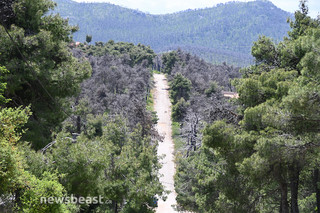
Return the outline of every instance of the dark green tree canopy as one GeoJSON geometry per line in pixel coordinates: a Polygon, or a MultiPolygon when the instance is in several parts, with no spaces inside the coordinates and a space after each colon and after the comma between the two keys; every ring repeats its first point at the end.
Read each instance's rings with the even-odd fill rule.
{"type": "Polygon", "coordinates": [[[306,1],[301,1],[300,10],[295,13],[295,20],[290,23],[292,30],[288,33],[289,37],[277,44],[272,39],[262,36],[254,44],[252,48],[252,54],[255,58],[256,64],[242,70],[242,78],[233,80],[233,84],[239,94],[239,98],[233,101],[237,104],[241,122],[232,124],[225,120],[216,121],[206,127],[202,133],[202,146],[196,152],[189,154],[187,160],[183,159],[178,171],[177,178],[178,203],[186,210],[198,212],[279,212],[283,213],[314,212],[320,212],[320,199],[319,176],[320,136],[319,132],[320,118],[319,68],[320,28],[318,20],[309,17],[306,1]],[[192,173],[191,177],[186,173],[192,173]]]}
{"type": "Polygon", "coordinates": [[[192,84],[190,80],[186,78],[180,73],[179,73],[175,75],[171,83],[170,84],[170,96],[172,99],[174,104],[176,104],[182,97],[184,100],[188,100],[190,95],[190,91],[192,87],[192,84]]]}
{"type": "Polygon", "coordinates": [[[163,54],[162,56],[163,66],[165,67],[164,72],[164,73],[171,74],[172,70],[175,65],[175,63],[179,61],[179,59],[177,53],[175,51],[171,51],[171,52],[163,54]]]}
{"type": "Polygon", "coordinates": [[[86,42],[89,43],[92,41],[92,35],[87,35],[86,38],[86,42]]]}
{"type": "Polygon", "coordinates": [[[14,14],[10,22],[6,22],[6,26],[0,25],[0,32],[1,36],[0,59],[1,63],[7,67],[10,72],[7,77],[8,83],[8,88],[5,94],[6,97],[12,99],[8,106],[26,106],[30,105],[33,113],[27,126],[30,130],[25,136],[27,140],[33,141],[35,147],[39,148],[45,145],[50,139],[50,135],[59,124],[66,118],[68,109],[67,105],[66,98],[78,93],[81,81],[90,75],[91,69],[85,60],[74,58],[66,44],[72,40],[72,34],[76,29],[68,25],[67,21],[63,19],[58,15],[47,14],[49,10],[54,8],[55,4],[49,0],[16,0],[8,3],[14,14]]]}

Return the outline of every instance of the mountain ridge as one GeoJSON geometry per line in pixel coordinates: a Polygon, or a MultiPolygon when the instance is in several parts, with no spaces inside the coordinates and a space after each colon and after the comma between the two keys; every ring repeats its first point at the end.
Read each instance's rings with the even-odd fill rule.
{"type": "Polygon", "coordinates": [[[250,53],[252,42],[258,39],[259,35],[265,35],[270,37],[277,41],[281,40],[286,35],[289,28],[287,21],[288,17],[292,18],[292,14],[284,11],[272,4],[271,2],[262,0],[250,2],[231,2],[223,4],[219,4],[213,7],[201,9],[193,9],[162,15],[156,15],[147,13],[137,10],[125,8],[120,6],[108,3],[80,3],[69,0],[56,0],[58,5],[55,11],[65,18],[69,18],[70,24],[79,24],[80,30],[74,35],[74,39],[78,41],[84,41],[87,34],[93,35],[93,42],[100,41],[106,42],[109,40],[130,42],[135,44],[142,43],[150,46],[157,52],[163,52],[174,49],[180,48],[200,56],[208,61],[215,63],[220,63],[225,61],[232,64],[243,66],[253,62],[250,53]]]}

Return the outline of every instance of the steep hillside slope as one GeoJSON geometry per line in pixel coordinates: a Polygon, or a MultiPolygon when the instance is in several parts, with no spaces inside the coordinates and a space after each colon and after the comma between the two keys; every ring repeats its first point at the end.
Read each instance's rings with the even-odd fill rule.
{"type": "Polygon", "coordinates": [[[178,47],[196,54],[211,62],[218,63],[225,61],[232,64],[243,65],[250,63],[251,60],[250,53],[251,46],[253,41],[257,40],[258,36],[263,34],[280,41],[289,29],[286,19],[292,15],[280,9],[270,2],[261,0],[247,3],[233,2],[217,5],[216,7],[196,10],[189,10],[167,15],[152,15],[137,11],[106,3],[79,3],[68,0],[56,0],[58,6],[55,11],[59,13],[63,17],[68,17],[71,24],[78,24],[81,30],[75,34],[75,40],[80,41],[84,41],[87,34],[93,35],[93,41],[106,41],[110,40],[131,42],[136,44],[141,43],[151,46],[155,51],[160,52],[175,49],[178,47]]]}

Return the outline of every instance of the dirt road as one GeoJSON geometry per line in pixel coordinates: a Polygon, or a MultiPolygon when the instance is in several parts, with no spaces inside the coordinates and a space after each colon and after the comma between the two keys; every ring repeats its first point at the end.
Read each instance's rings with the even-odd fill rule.
{"type": "Polygon", "coordinates": [[[162,161],[163,166],[159,172],[164,176],[160,178],[160,182],[164,185],[165,189],[171,191],[166,201],[159,200],[158,204],[157,213],[167,213],[176,212],[172,206],[172,205],[176,205],[176,194],[174,190],[174,178],[175,168],[173,150],[174,152],[174,144],[172,139],[171,124],[171,105],[169,97],[168,84],[167,80],[163,74],[154,74],[155,85],[154,98],[154,109],[157,113],[158,119],[157,129],[160,135],[165,137],[163,141],[159,143],[158,152],[158,156],[165,155],[165,157],[162,161]]]}

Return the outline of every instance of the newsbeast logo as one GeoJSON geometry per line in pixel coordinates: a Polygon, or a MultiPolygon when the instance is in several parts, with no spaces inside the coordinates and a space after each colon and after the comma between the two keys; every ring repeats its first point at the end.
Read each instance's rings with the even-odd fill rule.
{"type": "Polygon", "coordinates": [[[42,197],[40,198],[40,202],[43,204],[109,204],[112,202],[110,201],[105,201],[103,197],[102,196],[90,197],[77,197],[72,194],[71,196],[61,197],[42,197]]]}

